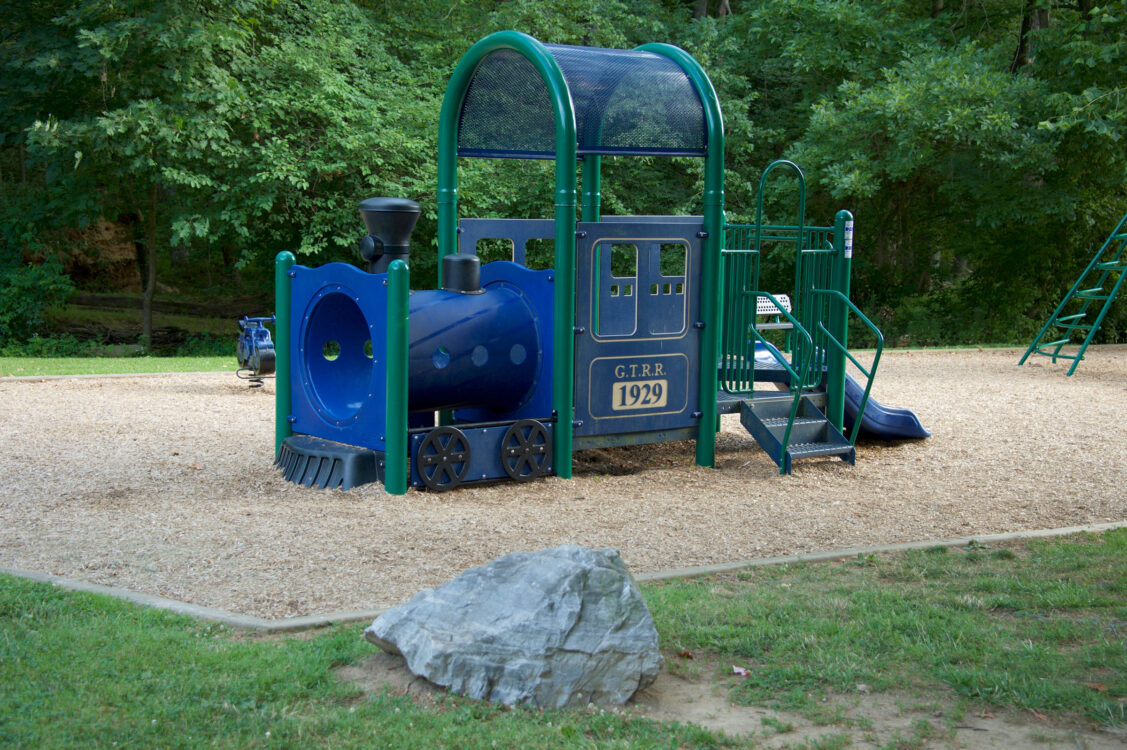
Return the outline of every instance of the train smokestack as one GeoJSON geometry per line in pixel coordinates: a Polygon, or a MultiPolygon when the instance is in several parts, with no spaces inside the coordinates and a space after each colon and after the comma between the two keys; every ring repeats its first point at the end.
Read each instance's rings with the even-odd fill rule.
{"type": "Polygon", "coordinates": [[[419,217],[421,207],[415,202],[404,198],[374,197],[362,201],[358,207],[369,234],[359,242],[359,251],[368,264],[368,270],[372,273],[385,272],[392,261],[397,259],[408,261],[410,236],[419,217]]]}

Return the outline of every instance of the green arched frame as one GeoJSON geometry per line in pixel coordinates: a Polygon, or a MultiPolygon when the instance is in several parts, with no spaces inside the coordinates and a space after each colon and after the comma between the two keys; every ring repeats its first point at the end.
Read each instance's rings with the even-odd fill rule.
{"type": "MultiPolygon", "coordinates": [[[[448,84],[440,113],[437,165],[438,250],[440,274],[442,257],[457,251],[457,153],[459,120],[465,97],[478,66],[490,53],[509,49],[525,57],[540,74],[549,95],[555,131],[554,249],[553,408],[556,415],[552,462],[556,475],[570,479],[572,472],[575,336],[575,276],[577,185],[577,144],[575,115],[571,95],[561,68],[544,45],[529,35],[509,30],[491,34],[473,45],[458,63],[448,84]]],[[[701,274],[701,315],[704,328],[700,346],[701,367],[699,398],[702,413],[696,447],[696,462],[704,467],[714,465],[717,425],[717,368],[721,323],[720,259],[724,224],[724,140],[722,116],[716,92],[701,66],[690,54],[672,45],[658,43],[639,46],[637,50],[665,56],[678,64],[690,79],[702,103],[706,129],[705,182],[703,200],[704,243],[701,274]]],[[[584,166],[583,220],[598,221],[601,158],[587,155],[584,166]]]]}

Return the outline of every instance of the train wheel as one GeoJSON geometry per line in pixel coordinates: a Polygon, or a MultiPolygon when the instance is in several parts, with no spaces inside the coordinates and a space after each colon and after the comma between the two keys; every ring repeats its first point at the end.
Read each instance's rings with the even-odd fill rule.
{"type": "Polygon", "coordinates": [[[545,474],[549,463],[551,452],[551,439],[546,427],[538,421],[530,419],[515,422],[508,430],[502,442],[501,453],[501,461],[506,474],[515,481],[522,482],[531,480],[545,474]]]}
{"type": "Polygon", "coordinates": [[[441,426],[427,434],[417,452],[418,473],[425,486],[433,491],[444,491],[452,489],[460,485],[468,469],[470,458],[470,447],[465,434],[456,428],[449,426],[441,426]]]}

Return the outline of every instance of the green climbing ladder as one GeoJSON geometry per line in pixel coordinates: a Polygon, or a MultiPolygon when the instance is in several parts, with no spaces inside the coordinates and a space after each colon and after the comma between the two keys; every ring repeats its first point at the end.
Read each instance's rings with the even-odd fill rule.
{"type": "Polygon", "coordinates": [[[1025,352],[1018,364],[1023,364],[1032,353],[1050,357],[1054,363],[1059,359],[1073,360],[1066,376],[1072,375],[1108,312],[1127,276],[1127,213],[1121,219],[1025,352]],[[1079,349],[1074,353],[1062,353],[1063,348],[1074,344],[1080,335],[1079,349]]]}

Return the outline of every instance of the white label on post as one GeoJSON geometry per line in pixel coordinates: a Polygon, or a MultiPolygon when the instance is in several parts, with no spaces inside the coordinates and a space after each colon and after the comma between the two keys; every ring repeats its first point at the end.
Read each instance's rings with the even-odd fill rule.
{"type": "Polygon", "coordinates": [[[854,222],[852,220],[845,222],[844,235],[844,258],[852,258],[853,252],[853,232],[854,222]]]}

